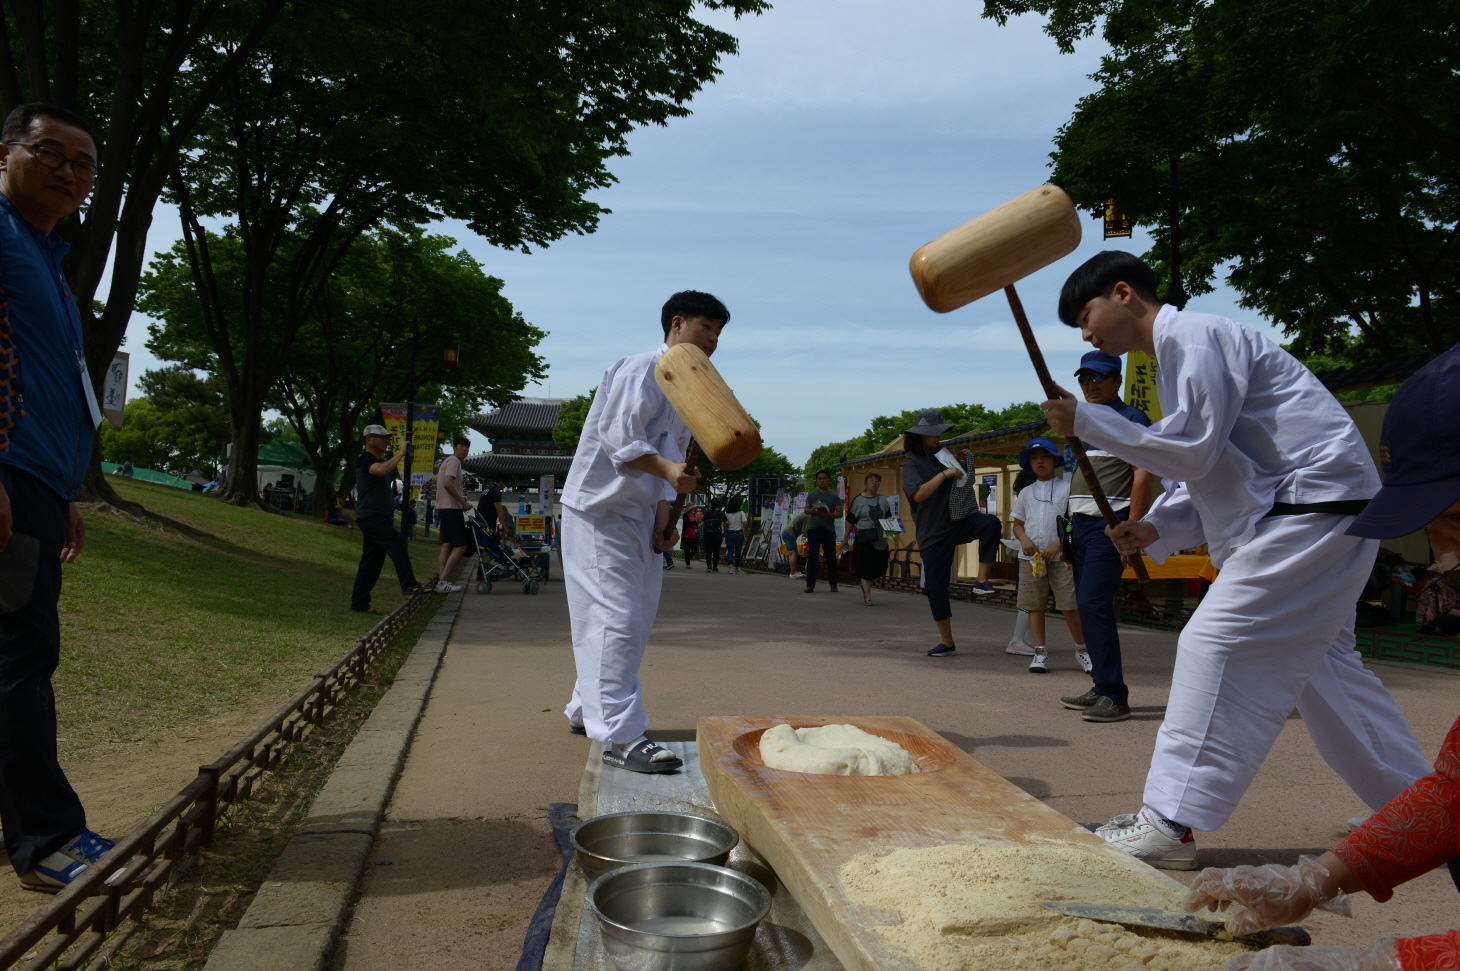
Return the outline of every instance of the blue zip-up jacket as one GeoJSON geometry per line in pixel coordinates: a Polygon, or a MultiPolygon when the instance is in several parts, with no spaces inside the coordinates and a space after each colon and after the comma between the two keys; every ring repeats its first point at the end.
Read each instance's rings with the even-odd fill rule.
{"type": "Polygon", "coordinates": [[[55,234],[47,236],[30,224],[4,195],[0,193],[0,285],[4,291],[18,359],[18,389],[25,413],[12,431],[10,450],[0,454],[0,465],[27,471],[67,501],[75,498],[88,465],[94,429],[82,378],[82,328],[75,301],[60,264],[70,245],[55,234]]]}

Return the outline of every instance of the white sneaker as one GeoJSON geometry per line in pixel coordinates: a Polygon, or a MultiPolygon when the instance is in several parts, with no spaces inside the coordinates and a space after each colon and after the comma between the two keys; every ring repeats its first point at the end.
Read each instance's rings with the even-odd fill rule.
{"type": "Polygon", "coordinates": [[[805,576],[804,572],[797,572],[789,575],[789,578],[795,579],[798,578],[804,578],[805,576]]]}
{"type": "Polygon", "coordinates": [[[1075,655],[1076,659],[1083,669],[1085,673],[1091,673],[1093,669],[1093,664],[1088,651],[1075,650],[1075,655]]]}
{"type": "Polygon", "coordinates": [[[444,594],[458,592],[464,588],[458,585],[442,580],[437,583],[435,588],[436,592],[444,594]]]}
{"type": "Polygon", "coordinates": [[[1047,673],[1047,654],[1044,649],[1036,647],[1033,653],[1033,657],[1029,666],[1030,673],[1047,673]]]}
{"type": "Polygon", "coordinates": [[[1370,816],[1349,817],[1341,829],[1341,835],[1347,835],[1369,820],[1370,816]]]}
{"type": "Polygon", "coordinates": [[[1006,653],[1011,655],[1026,656],[1033,656],[1035,652],[1032,646],[1015,641],[1011,641],[1006,648],[1006,653]]]}
{"type": "Polygon", "coordinates": [[[1144,806],[1140,813],[1118,815],[1096,830],[1096,834],[1112,845],[1156,868],[1175,870],[1194,870],[1198,868],[1193,831],[1188,827],[1179,839],[1170,837],[1158,827],[1151,817],[1151,811],[1144,806]]]}

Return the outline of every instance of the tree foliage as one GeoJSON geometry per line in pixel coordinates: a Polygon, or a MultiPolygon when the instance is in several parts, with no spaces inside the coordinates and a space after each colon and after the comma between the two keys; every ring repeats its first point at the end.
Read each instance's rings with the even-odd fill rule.
{"type": "MultiPolygon", "coordinates": [[[[850,459],[879,452],[915,424],[919,408],[893,415],[874,417],[863,434],[845,441],[833,442],[814,449],[804,466],[806,478],[809,482],[820,468],[835,470],[844,455],[850,459]]],[[[975,431],[994,430],[1041,419],[1042,415],[1036,402],[1013,403],[1004,409],[994,410],[980,404],[953,404],[941,406],[943,420],[953,426],[943,437],[949,438],[975,431]]]]}
{"type": "Polygon", "coordinates": [[[1172,167],[1176,169],[1182,272],[1189,292],[1206,293],[1223,267],[1246,307],[1260,312],[1284,329],[1299,354],[1340,352],[1357,335],[1356,353],[1363,359],[1441,349],[1460,338],[1460,84],[1455,5],[1433,0],[1397,5],[1361,0],[1187,0],[1153,4],[1122,0],[985,0],[985,15],[999,19],[1031,11],[1049,16],[1047,30],[1065,51],[1098,31],[1111,47],[1095,77],[1101,89],[1082,100],[1057,139],[1053,178],[1084,208],[1098,214],[1110,197],[1155,239],[1148,257],[1169,278],[1172,167]]]}
{"type": "Polygon", "coordinates": [[[177,366],[145,372],[137,383],[141,394],[127,403],[122,429],[106,423],[101,428],[102,459],[119,464],[130,456],[136,465],[181,476],[196,472],[216,475],[228,436],[228,421],[221,382],[211,376],[199,376],[187,367],[177,366]]]}
{"type": "MultiPolygon", "coordinates": [[[[380,402],[405,400],[410,379],[413,318],[419,318],[422,335],[416,346],[417,400],[443,404],[441,431],[448,438],[460,433],[471,415],[508,402],[530,380],[546,376],[544,361],[533,350],[546,334],[527,323],[501,294],[502,280],[488,276],[467,252],[451,252],[457,241],[447,236],[386,228],[364,236],[348,250],[296,337],[280,378],[269,388],[264,404],[280,412],[296,440],[310,456],[316,473],[315,502],[326,502],[341,466],[355,456],[363,426],[379,419],[380,402]],[[447,370],[441,354],[446,343],[459,347],[459,367],[447,370]]],[[[152,326],[148,346],[156,355],[205,369],[216,368],[218,358],[205,332],[183,243],[159,256],[144,281],[143,309],[163,322],[152,326]]],[[[246,274],[244,249],[235,232],[208,236],[215,278],[226,300],[236,300],[246,274]]]]}
{"type": "MultiPolygon", "coordinates": [[[[415,0],[355,0],[348,4],[291,6],[264,44],[237,69],[192,137],[170,184],[182,218],[186,256],[198,293],[202,324],[228,387],[238,461],[231,464],[221,497],[238,503],[257,501],[252,464],[258,420],[269,390],[283,375],[296,339],[355,240],[381,225],[409,226],[442,217],[457,218],[495,245],[524,249],[574,233],[592,233],[603,210],[586,195],[613,182],[606,159],[624,153],[629,130],[688,113],[683,104],[717,73],[718,58],[735,50],[735,39],[692,18],[695,0],[658,0],[626,6],[582,0],[488,4],[415,0]],[[213,258],[205,218],[230,220],[242,253],[243,275],[232,302],[213,258]]],[[[197,54],[198,71],[205,77],[232,53],[223,47],[197,54]]],[[[739,12],[760,10],[761,0],[732,0],[721,5],[739,12]]]]}
{"type": "Polygon", "coordinates": [[[595,387],[588,392],[567,400],[560,406],[558,424],[552,432],[554,443],[565,449],[576,449],[582,433],[582,429],[597,389],[595,387]]]}

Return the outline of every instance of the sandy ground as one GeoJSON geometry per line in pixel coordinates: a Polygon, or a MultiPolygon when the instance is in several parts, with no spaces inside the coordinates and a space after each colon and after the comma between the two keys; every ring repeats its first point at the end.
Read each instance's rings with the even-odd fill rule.
{"type": "MultiPolygon", "coordinates": [[[[132,830],[196,777],[200,765],[211,763],[277,709],[280,703],[272,701],[255,711],[231,713],[176,734],[160,734],[139,742],[100,746],[102,751],[88,759],[62,759],[64,769],[87,809],[88,825],[101,834],[117,838],[132,830]]],[[[0,934],[8,932],[50,899],[44,894],[23,889],[16,880],[0,880],[0,934]]]]}
{"type": "MultiPolygon", "coordinates": [[[[1057,696],[1087,690],[1062,623],[1051,617],[1051,673],[1031,676],[1025,660],[1002,653],[1015,619],[1010,611],[953,603],[959,657],[941,660],[923,656],[935,639],[925,600],[915,595],[875,591],[876,607],[863,608],[855,586],[805,596],[800,582],[764,575],[706,574],[700,565],[667,572],[658,623],[641,672],[655,737],[691,740],[698,716],[709,714],[905,715],[917,718],[1004,776],[1077,821],[1100,821],[1138,808],[1148,758],[1163,710],[1176,639],[1171,633],[1129,629],[1121,631],[1135,717],[1126,723],[1092,726],[1057,705],[1057,696]]],[[[575,802],[588,743],[568,734],[561,710],[572,685],[573,669],[563,586],[556,579],[531,598],[504,584],[489,596],[468,595],[380,838],[349,932],[336,956],[336,970],[511,968],[516,964],[529,917],[559,864],[545,816],[549,802],[575,802]]],[[[1299,718],[1292,718],[1235,816],[1220,832],[1198,836],[1202,862],[1211,865],[1294,861],[1300,851],[1317,852],[1332,842],[1344,820],[1367,810],[1318,756],[1299,718]]],[[[1443,870],[1405,885],[1386,906],[1361,897],[1356,921],[1320,916],[1309,924],[1321,943],[1356,946],[1378,938],[1434,932],[1453,926],[1457,891],[1443,870]]],[[[1410,719],[1426,756],[1432,758],[1457,711],[1459,680],[1444,674],[1377,666],[1410,719]]]]}

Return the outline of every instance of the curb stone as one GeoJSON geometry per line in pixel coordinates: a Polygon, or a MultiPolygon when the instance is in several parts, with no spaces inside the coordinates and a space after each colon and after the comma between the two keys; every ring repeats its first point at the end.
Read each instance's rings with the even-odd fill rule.
{"type": "Polygon", "coordinates": [[[223,932],[203,971],[323,971],[351,910],[377,830],[424,708],[466,590],[446,595],[392,683],[336,764],[305,819],[262,884],[236,928],[223,932]]]}

